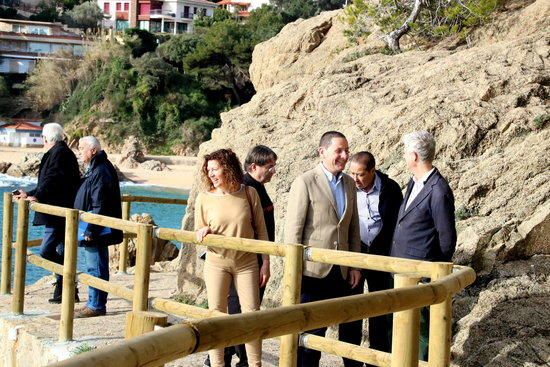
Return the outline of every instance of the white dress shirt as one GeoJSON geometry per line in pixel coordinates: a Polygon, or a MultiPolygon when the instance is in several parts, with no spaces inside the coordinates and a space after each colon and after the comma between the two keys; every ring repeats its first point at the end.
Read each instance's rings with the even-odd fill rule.
{"type": "Polygon", "coordinates": [[[408,209],[408,207],[420,192],[424,186],[426,181],[433,172],[435,169],[435,167],[429,171],[420,179],[416,179],[415,175],[412,178],[414,182],[414,184],[409,197],[406,204],[405,209],[408,209]]]}
{"type": "Polygon", "coordinates": [[[368,192],[358,189],[357,192],[357,200],[359,216],[359,220],[361,241],[369,247],[379,233],[383,225],[379,211],[379,201],[381,190],[381,180],[377,173],[375,174],[375,178],[373,186],[368,192]]]}

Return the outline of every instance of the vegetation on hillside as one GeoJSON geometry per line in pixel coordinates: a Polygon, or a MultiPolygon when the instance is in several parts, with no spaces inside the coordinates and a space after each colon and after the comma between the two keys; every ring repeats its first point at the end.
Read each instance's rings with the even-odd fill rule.
{"type": "Polygon", "coordinates": [[[154,35],[142,30],[130,29],[125,32],[123,43],[98,41],[88,50],[83,61],[75,64],[71,61],[54,60],[41,62],[27,81],[28,95],[39,108],[56,114],[59,120],[68,124],[76,136],[91,133],[101,133],[109,144],[118,145],[130,134],[138,136],[150,150],[157,153],[194,152],[202,141],[208,139],[213,128],[219,125],[219,114],[235,105],[247,102],[255,92],[248,74],[252,51],[255,45],[277,34],[284,24],[279,13],[272,7],[265,6],[254,11],[246,23],[239,22],[224,10],[217,10],[214,18],[197,21],[195,33],[174,36],[154,35]]]}
{"type": "Polygon", "coordinates": [[[399,50],[399,38],[408,32],[411,36],[431,40],[436,40],[446,36],[455,35],[464,38],[476,27],[488,21],[490,17],[501,4],[503,0],[430,0],[426,1],[416,0],[381,0],[377,2],[372,2],[365,0],[353,0],[352,5],[347,7],[344,12],[344,19],[348,25],[346,33],[350,40],[356,42],[370,33],[372,24],[378,26],[386,35],[385,40],[389,48],[395,51],[399,50]]]}

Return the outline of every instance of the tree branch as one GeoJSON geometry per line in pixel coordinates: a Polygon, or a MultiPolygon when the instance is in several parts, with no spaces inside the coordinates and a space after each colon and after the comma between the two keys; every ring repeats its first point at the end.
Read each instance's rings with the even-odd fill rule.
{"type": "Polygon", "coordinates": [[[387,43],[389,48],[394,51],[400,51],[399,41],[401,37],[407,33],[410,29],[410,25],[415,22],[418,17],[423,4],[421,0],[415,0],[412,11],[409,16],[405,21],[402,26],[388,34],[385,38],[386,43],[387,43]]]}

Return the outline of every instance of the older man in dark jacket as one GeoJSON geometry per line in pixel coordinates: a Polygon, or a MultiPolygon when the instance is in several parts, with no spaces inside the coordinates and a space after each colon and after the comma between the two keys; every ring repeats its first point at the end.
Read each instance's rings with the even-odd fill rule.
{"type": "MultiPolygon", "coordinates": [[[[80,182],[80,175],[78,163],[75,155],[63,140],[63,130],[60,124],[54,123],[44,124],[42,135],[44,140],[44,147],[46,151],[41,160],[36,188],[27,192],[19,188],[19,194],[14,198],[21,198],[32,202],[36,201],[41,203],[69,208],[73,206],[74,199],[80,182]]],[[[40,249],[40,254],[43,258],[63,265],[64,253],[65,218],[36,212],[33,221],[33,225],[38,226],[45,225],[44,235],[40,249]]],[[[52,303],[61,303],[62,283],[62,277],[58,274],[53,297],[48,301],[52,303]]]]}
{"type": "MultiPolygon", "coordinates": [[[[403,136],[404,149],[404,156],[407,168],[413,175],[408,184],[403,203],[400,209],[394,234],[391,252],[391,256],[418,260],[451,262],[455,249],[457,237],[455,225],[454,204],[454,198],[453,193],[446,180],[432,164],[435,154],[435,141],[432,135],[426,131],[417,131],[403,136]]],[[[428,343],[429,319],[428,308],[421,308],[420,341],[420,358],[426,362],[428,355],[428,343]]]]}
{"type": "MultiPolygon", "coordinates": [[[[94,136],[89,136],[79,139],[79,153],[82,160],[88,167],[75,199],[74,207],[84,211],[117,218],[121,218],[121,202],[119,182],[115,168],[107,158],[107,154],[102,150],[99,142],[94,136]]],[[[83,247],[86,261],[87,273],[104,280],[109,280],[108,246],[122,242],[122,231],[87,223],[81,222],[79,226],[79,246],[83,247]]],[[[106,314],[107,293],[89,286],[89,294],[88,301],[85,307],[76,313],[76,317],[92,317],[106,314]]]]}

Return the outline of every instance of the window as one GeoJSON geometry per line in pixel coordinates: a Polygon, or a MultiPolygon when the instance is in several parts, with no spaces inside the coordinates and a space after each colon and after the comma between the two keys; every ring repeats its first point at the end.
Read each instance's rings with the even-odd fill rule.
{"type": "Polygon", "coordinates": [[[184,6],[183,17],[184,18],[191,18],[189,12],[189,6],[184,6]]]}
{"type": "Polygon", "coordinates": [[[149,15],[150,13],[151,4],[147,3],[140,3],[139,6],[139,14],[142,15],[149,15]]]}
{"type": "Polygon", "coordinates": [[[177,23],[177,32],[178,34],[187,33],[188,25],[187,23],[177,23]]]}
{"type": "Polygon", "coordinates": [[[76,56],[83,56],[84,52],[84,47],[80,45],[74,45],[73,50],[73,55],[76,56]]]}
{"type": "Polygon", "coordinates": [[[124,11],[129,11],[129,3],[124,3],[124,11]]]}
{"type": "Polygon", "coordinates": [[[103,13],[106,14],[110,14],[110,3],[106,2],[103,5],[103,13]]]}
{"type": "Polygon", "coordinates": [[[116,5],[116,11],[121,11],[122,9],[122,3],[117,2],[116,5]]]}
{"type": "Polygon", "coordinates": [[[149,31],[149,21],[138,21],[138,28],[144,30],[149,31]]]}
{"type": "Polygon", "coordinates": [[[123,30],[128,28],[129,26],[129,25],[128,21],[124,20],[116,20],[116,25],[115,23],[116,30],[123,30]]]}
{"type": "Polygon", "coordinates": [[[153,21],[151,21],[150,24],[150,32],[155,33],[161,32],[161,22],[153,21]]]}
{"type": "Polygon", "coordinates": [[[32,34],[43,35],[49,35],[50,33],[50,29],[49,27],[37,26],[29,26],[28,31],[28,33],[32,34]]]}
{"type": "Polygon", "coordinates": [[[12,25],[12,32],[19,33],[26,33],[26,27],[22,25],[14,25],[16,24],[12,25]]]}
{"type": "Polygon", "coordinates": [[[29,52],[42,53],[50,53],[50,44],[46,43],[34,42],[30,42],[29,45],[29,52]]]}

